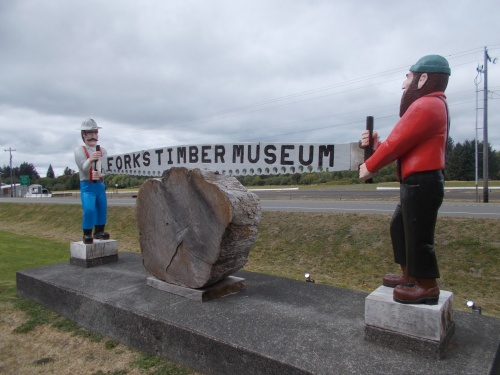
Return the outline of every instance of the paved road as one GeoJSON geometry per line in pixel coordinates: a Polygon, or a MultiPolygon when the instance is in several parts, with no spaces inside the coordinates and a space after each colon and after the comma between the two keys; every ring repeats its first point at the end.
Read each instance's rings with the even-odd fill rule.
{"type": "MultiPolygon", "coordinates": [[[[320,199],[343,200],[399,200],[399,189],[377,190],[366,188],[366,185],[354,185],[347,188],[343,187],[336,187],[317,189],[289,189],[285,188],[281,190],[269,189],[250,189],[256,192],[261,199],[320,199]]],[[[467,189],[449,188],[445,190],[445,201],[453,201],[476,202],[476,193],[475,189],[467,189]]],[[[498,202],[500,199],[500,190],[496,188],[489,191],[489,200],[498,202]]],[[[482,190],[480,190],[478,194],[482,201],[482,190]]]]}
{"type": "MultiPolygon", "coordinates": [[[[282,191],[272,190],[253,191],[261,198],[261,204],[264,210],[274,211],[327,212],[340,212],[374,214],[385,214],[392,215],[399,199],[399,190],[380,190],[364,189],[362,184],[356,188],[350,187],[349,188],[337,187],[316,190],[312,189],[291,190],[283,189],[282,191]]],[[[476,203],[476,193],[474,189],[464,190],[445,189],[445,199],[439,211],[439,216],[471,217],[480,218],[500,218],[500,203],[476,203]]],[[[500,196],[500,190],[492,190],[489,195],[490,200],[498,200],[500,196]]],[[[481,190],[478,195],[482,198],[481,190]]]]}
{"type": "MultiPolygon", "coordinates": [[[[343,212],[350,213],[375,214],[383,214],[392,215],[397,204],[397,201],[356,201],[306,200],[261,200],[261,205],[264,210],[271,211],[306,212],[330,212],[339,213],[343,212]]],[[[492,204],[451,202],[444,202],[439,211],[439,216],[471,217],[472,218],[500,218],[500,204],[496,203],[492,204]]]]}
{"type": "MultiPolygon", "coordinates": [[[[322,190],[272,191],[256,191],[257,195],[261,198],[261,204],[264,211],[304,212],[317,212],[379,214],[391,215],[397,203],[398,191],[359,191],[336,189],[320,189],[322,190]]],[[[500,203],[474,203],[474,196],[468,191],[468,201],[455,201],[450,199],[457,199],[456,195],[451,198],[449,191],[445,195],[445,200],[439,212],[439,216],[446,216],[500,219],[500,203]]],[[[80,204],[80,200],[74,197],[54,198],[16,198],[4,197],[0,199],[0,204],[9,202],[26,203],[80,204]]],[[[108,200],[108,206],[135,206],[135,200],[128,192],[128,196],[111,196],[108,200]]]]}

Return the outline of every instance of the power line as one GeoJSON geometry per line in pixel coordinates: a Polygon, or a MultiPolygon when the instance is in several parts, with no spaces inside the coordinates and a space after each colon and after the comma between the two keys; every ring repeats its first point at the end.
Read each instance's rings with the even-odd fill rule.
{"type": "MultiPolygon", "coordinates": [[[[141,132],[162,128],[174,129],[183,126],[205,123],[216,120],[223,120],[234,117],[246,115],[262,111],[295,104],[327,97],[392,82],[402,78],[397,78],[362,86],[307,98],[303,97],[338,88],[340,88],[378,78],[408,70],[407,66],[390,69],[386,71],[365,76],[341,82],[283,96],[260,101],[246,105],[231,108],[214,113],[196,116],[191,118],[183,119],[160,125],[141,129],[141,132]]],[[[446,55],[447,58],[452,59],[462,58],[480,52],[482,48],[476,48],[446,55]]],[[[472,63],[472,61],[452,65],[455,67],[472,63]]],[[[121,133],[120,136],[137,134],[137,132],[121,133]]]]}
{"type": "Polygon", "coordinates": [[[142,131],[146,131],[166,127],[170,129],[186,125],[186,123],[195,123],[208,122],[214,120],[218,120],[245,115],[257,112],[308,101],[344,93],[391,82],[402,79],[400,78],[394,79],[369,85],[362,86],[351,89],[345,90],[323,95],[270,106],[260,108],[238,113],[232,113],[247,109],[288,99],[292,99],[338,87],[346,86],[355,83],[362,82],[366,78],[362,78],[320,88],[286,96],[272,99],[230,109],[207,115],[202,115],[188,119],[180,120],[169,123],[147,128],[140,129],[142,131]]]}
{"type": "MultiPolygon", "coordinates": [[[[254,141],[262,139],[271,138],[278,136],[282,136],[286,135],[297,134],[311,131],[322,130],[330,128],[343,126],[356,124],[361,123],[365,123],[367,119],[361,119],[363,120],[354,121],[347,123],[328,126],[310,129],[303,130],[301,131],[297,131],[276,135],[265,137],[261,137],[254,139],[247,140],[250,141],[254,141]]],[[[397,116],[395,115],[387,115],[389,116],[378,117],[378,119],[383,119],[393,117],[397,116]]]]}
{"type": "MultiPolygon", "coordinates": [[[[263,137],[248,139],[247,142],[277,137],[308,132],[346,126],[355,124],[360,123],[365,123],[366,119],[364,118],[361,120],[359,120],[326,126],[317,128],[307,129],[304,130],[285,133],[275,134],[271,136],[267,136],[263,137]]],[[[363,111],[365,113],[371,113],[371,110],[361,110],[357,111],[333,115],[310,119],[306,119],[284,124],[285,125],[300,123],[302,122],[319,120],[332,117],[335,117],[347,114],[359,112],[363,111]]],[[[377,121],[378,120],[386,119],[399,116],[396,114],[392,114],[394,115],[389,115],[376,117],[377,121]]],[[[466,104],[473,102],[475,101],[473,100],[456,103],[449,104],[449,107],[466,104]]],[[[388,106],[375,107],[371,109],[374,109],[389,107],[395,107],[392,105],[386,105],[388,106]]],[[[254,131],[269,128],[267,125],[267,127],[258,129],[253,129],[254,131]]]]}

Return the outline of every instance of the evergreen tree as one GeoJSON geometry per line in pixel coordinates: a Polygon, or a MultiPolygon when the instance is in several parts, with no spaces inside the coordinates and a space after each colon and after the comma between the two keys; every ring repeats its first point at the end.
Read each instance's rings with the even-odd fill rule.
{"type": "Polygon", "coordinates": [[[76,172],[68,167],[66,167],[63,173],[63,175],[68,175],[70,176],[74,174],[75,172],[76,174],[76,172]]]}
{"type": "MultiPolygon", "coordinates": [[[[455,145],[449,143],[447,158],[446,177],[448,180],[475,181],[476,158],[475,153],[475,141],[466,140],[462,143],[458,143],[455,145]]],[[[496,152],[492,150],[491,145],[488,146],[488,159],[489,179],[496,179],[500,173],[500,164],[496,155],[496,152]]],[[[477,166],[479,179],[482,179],[483,173],[483,145],[481,141],[478,145],[478,157],[477,166]]]]}
{"type": "Polygon", "coordinates": [[[48,169],[47,172],[46,177],[49,178],[55,178],[55,175],[51,164],[50,164],[48,169]]]}
{"type": "Polygon", "coordinates": [[[18,169],[18,176],[24,175],[28,175],[30,179],[31,183],[32,182],[40,178],[40,177],[35,167],[32,163],[23,162],[18,169]]]}
{"type": "Polygon", "coordinates": [[[489,161],[490,165],[494,165],[493,166],[489,168],[492,170],[490,177],[492,180],[500,180],[500,151],[493,151],[493,155],[491,159],[489,161]]]}

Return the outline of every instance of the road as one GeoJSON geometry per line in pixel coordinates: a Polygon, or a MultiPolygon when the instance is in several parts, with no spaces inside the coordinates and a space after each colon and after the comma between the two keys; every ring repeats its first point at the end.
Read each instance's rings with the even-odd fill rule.
{"type": "MultiPolygon", "coordinates": [[[[302,212],[323,212],[342,213],[383,214],[392,215],[397,204],[397,201],[351,201],[311,200],[261,200],[262,210],[273,211],[302,212]]],[[[447,216],[477,218],[500,218],[500,204],[463,203],[459,202],[444,202],[439,211],[439,216],[447,216]]]]}
{"type": "MultiPolygon", "coordinates": [[[[254,191],[261,199],[261,205],[264,211],[305,212],[358,213],[367,214],[380,214],[391,215],[397,203],[398,191],[385,191],[363,190],[358,191],[350,189],[332,188],[334,189],[302,190],[284,190],[280,191],[272,190],[254,191]]],[[[474,203],[475,199],[474,193],[469,192],[454,192],[446,191],[445,200],[439,211],[439,216],[500,219],[500,203],[474,203]],[[455,201],[462,198],[466,201],[455,201]]],[[[63,204],[80,204],[80,200],[75,197],[31,198],[19,198],[1,197],[0,203],[40,203],[63,204]]],[[[110,195],[107,206],[135,206],[135,199],[129,193],[120,195],[110,195]]],[[[495,195],[500,194],[495,191],[495,195]]]]}

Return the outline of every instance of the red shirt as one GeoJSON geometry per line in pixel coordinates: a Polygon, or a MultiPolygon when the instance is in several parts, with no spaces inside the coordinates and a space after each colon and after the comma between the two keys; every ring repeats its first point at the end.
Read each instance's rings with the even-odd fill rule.
{"type": "Polygon", "coordinates": [[[446,99],[444,92],[436,92],[420,98],[413,102],[392,130],[386,141],[382,142],[374,153],[365,163],[368,171],[374,173],[398,158],[401,165],[401,171],[403,179],[414,173],[419,172],[445,169],[445,156],[447,137],[447,113],[445,103],[441,98],[446,99]]]}

